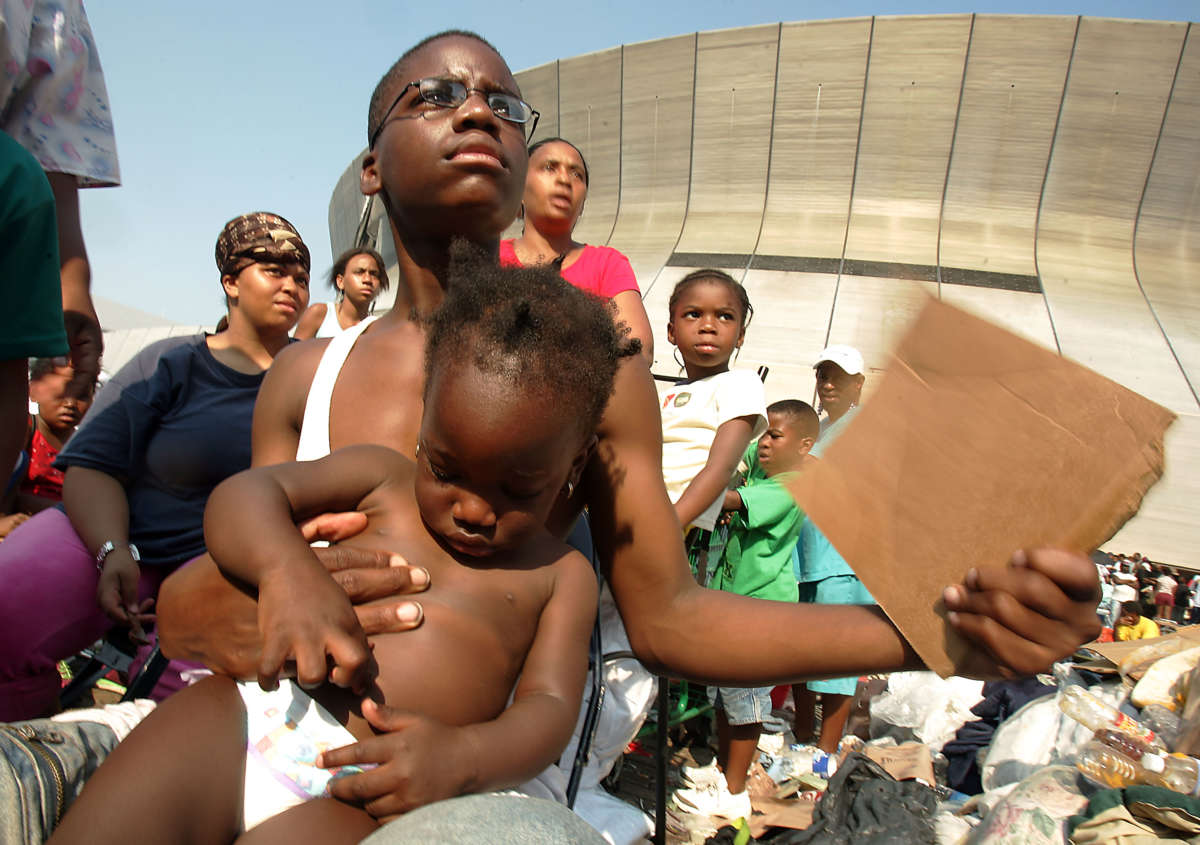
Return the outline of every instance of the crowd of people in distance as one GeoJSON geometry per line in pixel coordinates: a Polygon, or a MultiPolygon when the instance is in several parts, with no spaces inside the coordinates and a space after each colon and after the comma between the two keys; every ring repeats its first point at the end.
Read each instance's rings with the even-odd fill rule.
{"type": "MultiPolygon", "coordinates": [[[[922,666],[918,656],[783,487],[790,474],[804,472],[853,419],[868,371],[858,350],[835,343],[811,358],[818,409],[797,398],[767,404],[761,378],[734,365],[754,314],[746,288],[721,269],[698,269],[678,280],[663,318],[681,366],[677,377],[654,386],[650,324],[630,261],[618,251],[573,239],[590,180],[582,151],[564,138],[529,143],[538,119],[499,52],[478,34],[450,30],[419,41],[388,69],[369,98],[360,189],[383,200],[397,259],[390,281],[379,253],[358,247],[341,255],[329,277],[336,301],[310,307],[311,254],[299,232],[279,213],[238,214],[220,228],[213,257],[227,312],[216,331],[151,344],[94,395],[77,387],[81,370],[33,362],[34,417],[8,420],[13,448],[24,429],[29,462],[12,477],[41,503],[61,472],[61,502],[11,522],[0,553],[0,718],[21,726],[0,732],[0,758],[11,761],[53,730],[56,743],[37,745],[58,773],[0,798],[0,840],[14,820],[62,820],[12,841],[122,843],[130,837],[128,806],[137,803],[136,836],[147,841],[506,842],[604,842],[566,804],[574,758],[566,751],[587,721],[588,648],[599,616],[606,646],[624,643],[649,672],[707,683],[717,711],[718,763],[674,796],[679,806],[730,819],[751,813],[745,778],[774,683],[796,681],[797,735],[836,744],[854,677],[922,666]],[[58,709],[59,662],[116,626],[173,659],[152,695],[161,702],[133,728],[104,707],[69,716],[88,736],[46,718],[58,709]],[[391,281],[396,305],[376,316],[371,306],[391,281]],[[822,731],[815,737],[811,708],[816,694],[824,699],[822,731]],[[521,212],[525,228],[512,242],[499,236],[521,212]],[[797,631],[838,632],[817,643],[797,631]]],[[[1096,570],[1084,555],[1056,549],[1016,549],[1005,564],[979,567],[943,593],[948,622],[972,643],[993,676],[1031,676],[1098,635],[1096,570]]],[[[26,360],[67,352],[62,312],[47,309],[57,334],[5,345],[26,381],[26,360]]],[[[618,750],[636,731],[640,710],[613,728],[618,750]]],[[[47,242],[57,237],[45,204],[32,204],[47,242]]],[[[58,259],[38,264],[38,279],[59,285],[58,259]]],[[[8,17],[31,4],[0,0],[8,17]]]]}
{"type": "Polygon", "coordinates": [[[1097,564],[1101,582],[1102,599],[1096,612],[1106,627],[1113,629],[1115,640],[1121,641],[1159,636],[1161,625],[1197,624],[1200,620],[1200,573],[1153,562],[1141,554],[1107,553],[1108,562],[1097,564]]]}

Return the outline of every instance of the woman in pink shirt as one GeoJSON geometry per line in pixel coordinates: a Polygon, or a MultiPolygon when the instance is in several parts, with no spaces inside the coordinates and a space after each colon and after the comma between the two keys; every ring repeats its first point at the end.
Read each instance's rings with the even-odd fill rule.
{"type": "Polygon", "coordinates": [[[653,340],[649,322],[633,270],[627,258],[617,250],[606,246],[592,246],[575,241],[571,234],[582,212],[588,191],[589,172],[581,152],[567,140],[555,137],[541,140],[529,147],[529,163],[522,203],[523,232],[520,238],[501,241],[500,262],[507,266],[535,265],[555,262],[559,264],[562,277],[575,286],[612,301],[615,308],[614,319],[630,326],[632,336],[641,339],[643,354],[648,363],[653,361],[653,340]]]}

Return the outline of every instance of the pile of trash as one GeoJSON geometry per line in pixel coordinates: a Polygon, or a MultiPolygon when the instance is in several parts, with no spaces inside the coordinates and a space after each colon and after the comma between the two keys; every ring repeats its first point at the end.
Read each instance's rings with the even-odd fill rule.
{"type": "Polygon", "coordinates": [[[1152,640],[1090,645],[1054,668],[1053,675],[985,684],[920,672],[891,674],[886,691],[870,700],[870,739],[847,735],[828,759],[810,747],[792,746],[766,735],[760,745],[762,772],[752,780],[754,816],[708,836],[693,835],[692,842],[857,843],[940,843],[947,845],[1006,842],[1026,844],[1200,842],[1200,625],[1152,640]],[[797,811],[807,803],[809,816],[797,811]]]}

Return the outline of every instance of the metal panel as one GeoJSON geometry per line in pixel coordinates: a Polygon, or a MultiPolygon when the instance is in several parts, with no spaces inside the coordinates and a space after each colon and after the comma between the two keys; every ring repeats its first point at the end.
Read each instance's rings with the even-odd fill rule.
{"type": "Polygon", "coordinates": [[[847,20],[785,24],[781,31],[779,79],[777,85],[769,187],[765,214],[756,253],[763,255],[783,255],[840,259],[845,239],[871,29],[870,18],[847,20]]]}
{"type": "Polygon", "coordinates": [[[574,239],[585,243],[606,244],[610,237],[617,210],[620,173],[621,106],[621,50],[618,48],[559,62],[560,136],[578,146],[589,166],[588,195],[583,214],[575,229],[574,239]]]}
{"type": "Polygon", "coordinates": [[[741,367],[755,368],[765,364],[771,369],[766,383],[768,402],[792,397],[809,403],[813,400],[815,380],[811,365],[824,347],[830,311],[833,305],[836,276],[829,274],[750,270],[743,281],[755,310],[739,360],[741,367]]]}
{"type": "Polygon", "coordinates": [[[777,24],[700,34],[698,42],[692,180],[687,216],[677,250],[683,252],[750,253],[755,247],[762,220],[766,185],[779,32],[777,24]]]}
{"type": "Polygon", "coordinates": [[[1132,264],[1132,238],[1136,211],[1141,198],[1186,29],[1184,24],[1083,18],[1080,26],[1039,218],[1037,258],[1049,307],[1062,353],[1174,410],[1197,412],[1197,404],[1137,284],[1132,264]]]}
{"type": "Polygon", "coordinates": [[[858,162],[845,258],[933,265],[937,262],[937,232],[971,19],[963,16],[876,18],[871,51],[858,162]]]}
{"type": "MultiPolygon", "coordinates": [[[[559,136],[559,90],[558,83],[560,62],[556,61],[515,73],[514,77],[521,89],[522,97],[539,112],[539,120],[531,143],[542,138],[559,136]]],[[[522,231],[522,222],[518,216],[500,236],[505,239],[519,237],[522,231]]]]}
{"type": "Polygon", "coordinates": [[[1126,553],[1140,552],[1154,560],[1174,565],[1181,564],[1200,570],[1200,557],[1198,553],[1197,504],[1200,500],[1200,417],[1182,414],[1166,435],[1166,470],[1162,480],[1147,495],[1138,514],[1119,531],[1103,548],[1126,553]]]}
{"type": "Polygon", "coordinates": [[[1035,238],[1038,203],[1051,147],[1077,23],[1076,17],[977,16],[973,29],[941,225],[940,258],[941,266],[1036,275],[1035,238]]]}
{"type": "MultiPolygon", "coordinates": [[[[626,46],[623,51],[621,201],[617,220],[610,243],[630,257],[644,294],[653,288],[658,272],[666,262],[677,242],[686,210],[691,157],[693,74],[696,43],[694,35],[690,35],[626,46]]],[[[650,311],[652,326],[658,318],[650,311]]],[[[666,342],[656,337],[656,347],[666,342]]]]}
{"type": "Polygon", "coordinates": [[[930,297],[937,296],[937,283],[862,276],[844,277],[840,280],[827,343],[853,345],[861,352],[870,370],[882,371],[889,363],[892,350],[930,297]]]}
{"type": "Polygon", "coordinates": [[[561,135],[559,117],[559,60],[518,72],[514,77],[521,89],[522,97],[539,112],[539,120],[532,142],[542,138],[561,135]]]}
{"type": "Polygon", "coordinates": [[[1137,222],[1134,257],[1137,276],[1195,393],[1200,387],[1200,31],[1192,24],[1179,68],[1137,222]]]}

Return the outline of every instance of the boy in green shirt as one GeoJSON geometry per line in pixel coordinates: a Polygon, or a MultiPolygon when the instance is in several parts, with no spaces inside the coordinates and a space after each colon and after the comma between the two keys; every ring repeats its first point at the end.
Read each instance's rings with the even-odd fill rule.
{"type": "MultiPolygon", "coordinates": [[[[791,560],[804,516],[784,484],[784,475],[802,469],[819,431],[818,416],[809,404],[796,400],[784,400],[768,406],[768,429],[758,441],[754,455],[747,454],[749,469],[745,485],[726,493],[723,509],[731,514],[729,538],[722,564],[715,570],[710,587],[750,597],[795,602],[798,594],[791,560]]],[[[709,689],[715,701],[718,736],[717,770],[684,771],[697,787],[678,790],[674,795],[680,808],[728,818],[749,817],[751,810],[745,783],[762,728],[762,721],[770,712],[770,688],[721,688],[709,689]]]]}

